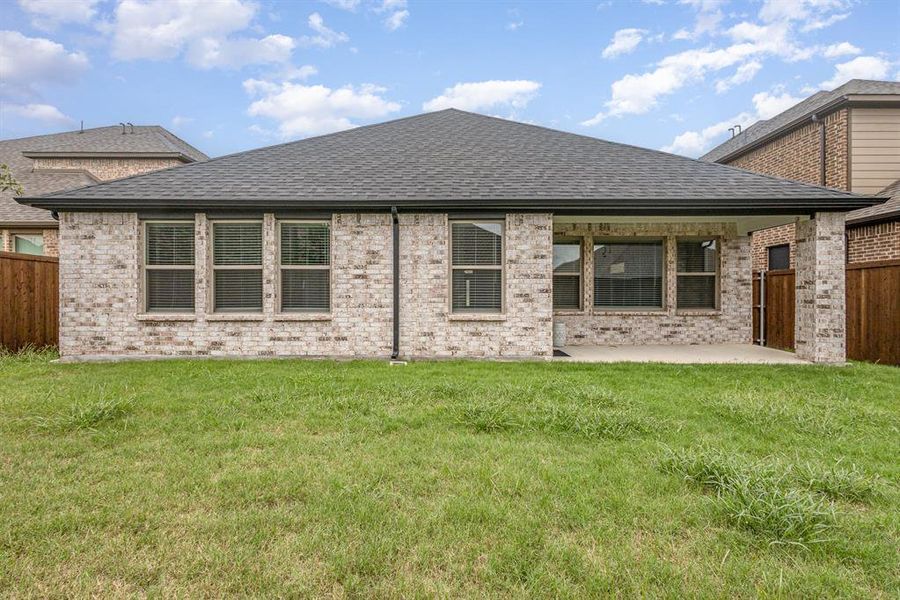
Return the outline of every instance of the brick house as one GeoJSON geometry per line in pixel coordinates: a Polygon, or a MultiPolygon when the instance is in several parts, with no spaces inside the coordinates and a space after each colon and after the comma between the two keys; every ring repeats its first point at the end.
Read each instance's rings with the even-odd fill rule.
{"type": "MultiPolygon", "coordinates": [[[[105,181],[208,159],[206,155],[160,126],[111,126],[83,130],[0,141],[0,164],[6,164],[17,181],[23,186],[25,195],[36,195],[77,188],[105,181]]],[[[56,256],[58,251],[57,235],[58,223],[49,211],[23,205],[13,201],[13,191],[1,191],[0,196],[0,250],[56,256]]]]}
{"type": "MultiPolygon", "coordinates": [[[[900,82],[852,80],[832,91],[821,91],[770,119],[756,123],[703,156],[701,160],[734,166],[760,173],[857,193],[888,198],[883,204],[847,213],[847,262],[854,263],[900,259],[900,113],[900,82]]],[[[754,232],[752,246],[754,270],[792,268],[795,264],[795,226],[790,224],[754,232]]]]}
{"type": "Polygon", "coordinates": [[[62,193],[18,199],[24,204],[58,212],[60,219],[60,351],[64,360],[113,356],[549,357],[557,345],[751,343],[750,230],[798,221],[797,265],[804,282],[797,294],[797,354],[816,363],[844,361],[844,212],[875,204],[873,199],[550,129],[450,109],[232,155],[62,193]]]}

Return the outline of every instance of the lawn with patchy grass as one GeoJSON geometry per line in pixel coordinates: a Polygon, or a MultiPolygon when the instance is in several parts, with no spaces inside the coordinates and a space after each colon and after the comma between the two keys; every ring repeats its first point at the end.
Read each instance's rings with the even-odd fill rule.
{"type": "Polygon", "coordinates": [[[181,361],[58,365],[45,354],[0,358],[0,596],[378,596],[588,596],[751,597],[769,595],[896,598],[900,592],[900,405],[900,369],[857,364],[844,368],[793,366],[718,366],[457,362],[422,362],[394,368],[383,362],[280,361],[181,361]]]}

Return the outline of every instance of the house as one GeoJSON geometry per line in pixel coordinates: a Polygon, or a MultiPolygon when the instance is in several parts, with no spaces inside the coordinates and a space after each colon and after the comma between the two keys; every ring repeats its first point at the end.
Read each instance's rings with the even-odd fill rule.
{"type": "MultiPolygon", "coordinates": [[[[704,155],[701,160],[734,166],[760,173],[889,199],[882,204],[847,214],[847,260],[849,264],[900,259],[900,82],[852,80],[832,91],[821,91],[774,117],[754,124],[704,155]]],[[[756,271],[794,268],[794,224],[762,230],[753,234],[753,267],[756,271]]]]}
{"type": "MultiPolygon", "coordinates": [[[[6,164],[14,177],[22,186],[26,195],[37,195],[77,188],[95,183],[208,159],[206,155],[160,126],[120,125],[0,141],[0,164],[6,164]]],[[[0,250],[57,256],[57,222],[49,211],[19,204],[13,200],[13,191],[0,191],[0,250]]]]}
{"type": "Polygon", "coordinates": [[[63,359],[122,356],[551,357],[555,330],[558,345],[751,343],[750,231],[797,221],[797,266],[802,284],[797,293],[797,354],[818,363],[844,361],[844,212],[874,205],[878,200],[655,151],[450,109],[245,152],[65,192],[20,198],[19,202],[60,214],[60,349],[63,359]]]}

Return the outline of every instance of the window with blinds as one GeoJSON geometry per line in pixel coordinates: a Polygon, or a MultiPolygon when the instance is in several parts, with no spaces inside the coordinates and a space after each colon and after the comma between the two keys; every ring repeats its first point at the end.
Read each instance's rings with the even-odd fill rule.
{"type": "Polygon", "coordinates": [[[654,309],[663,307],[664,252],[662,240],[630,240],[622,241],[597,242],[594,246],[594,307],[607,309],[654,309]]]}
{"type": "Polygon", "coordinates": [[[213,301],[214,311],[221,312],[262,312],[262,222],[235,221],[233,222],[216,222],[212,224],[213,301]]]}
{"type": "Polygon", "coordinates": [[[176,312],[193,311],[195,304],[195,281],[194,276],[195,254],[195,234],[193,222],[184,221],[180,222],[144,222],[145,250],[144,263],[145,311],[150,312],[176,312]]]}
{"type": "Polygon", "coordinates": [[[581,282],[581,240],[576,238],[558,238],[553,241],[553,305],[556,310],[577,310],[581,308],[582,289],[581,282]]]}
{"type": "Polygon", "coordinates": [[[330,222],[295,222],[283,221],[279,223],[280,229],[280,306],[282,312],[328,312],[330,308],[330,222]]]}
{"type": "Polygon", "coordinates": [[[462,313],[497,313],[502,311],[503,299],[503,224],[499,222],[473,221],[469,222],[451,222],[451,312],[462,313]]]}
{"type": "Polygon", "coordinates": [[[717,280],[718,268],[718,258],[717,239],[679,239],[677,243],[677,307],[683,309],[716,309],[718,305],[718,284],[717,280]]]}

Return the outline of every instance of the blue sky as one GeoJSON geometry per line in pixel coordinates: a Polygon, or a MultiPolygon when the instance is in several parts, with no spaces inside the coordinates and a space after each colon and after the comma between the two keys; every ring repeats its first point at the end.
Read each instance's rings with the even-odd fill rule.
{"type": "Polygon", "coordinates": [[[4,0],[0,39],[0,139],[60,131],[125,122],[163,125],[213,156],[451,106],[696,157],[729,136],[728,127],[770,117],[821,88],[832,88],[853,77],[900,80],[900,0],[765,0],[746,2],[718,0],[653,0],[625,2],[418,2],[414,0],[329,0],[318,2],[227,0],[4,0]]]}

